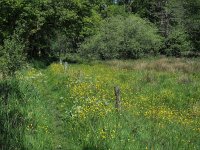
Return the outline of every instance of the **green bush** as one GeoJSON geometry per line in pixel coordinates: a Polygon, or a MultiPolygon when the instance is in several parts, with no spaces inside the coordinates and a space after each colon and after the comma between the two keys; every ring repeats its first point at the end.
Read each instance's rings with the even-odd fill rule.
{"type": "Polygon", "coordinates": [[[94,36],[88,39],[81,45],[80,52],[83,55],[88,57],[89,58],[94,57],[103,59],[124,58],[138,58],[146,54],[156,54],[160,48],[162,43],[162,38],[157,34],[157,30],[155,26],[147,21],[140,18],[134,15],[131,15],[127,17],[118,16],[109,18],[103,22],[102,23],[98,33],[94,36]]]}
{"type": "Polygon", "coordinates": [[[22,43],[19,38],[18,35],[14,34],[13,36],[8,38],[4,40],[4,44],[2,48],[0,48],[1,49],[0,54],[0,71],[2,72],[3,76],[12,75],[19,69],[20,69],[23,64],[25,56],[24,54],[25,44],[22,43]]]}

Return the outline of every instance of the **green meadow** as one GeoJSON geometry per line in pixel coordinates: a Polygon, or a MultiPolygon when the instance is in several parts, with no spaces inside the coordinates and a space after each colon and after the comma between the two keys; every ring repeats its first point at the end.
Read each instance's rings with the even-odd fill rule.
{"type": "Polygon", "coordinates": [[[130,61],[129,60],[123,61],[117,60],[101,62],[95,62],[87,64],[70,64],[66,67],[58,63],[54,63],[43,69],[37,67],[29,66],[17,73],[16,78],[4,83],[12,85],[10,94],[3,96],[8,96],[8,101],[1,105],[0,114],[0,119],[8,122],[1,121],[1,133],[7,133],[8,138],[4,143],[0,143],[3,149],[31,149],[36,150],[49,149],[61,149],[66,150],[70,149],[85,150],[107,150],[133,150],[154,149],[162,150],[166,149],[173,150],[183,149],[188,150],[196,150],[200,149],[200,61],[196,59],[155,58],[130,61]],[[116,109],[116,97],[113,88],[117,86],[120,88],[120,104],[116,109]],[[5,111],[7,114],[3,115],[5,111]]]}
{"type": "Polygon", "coordinates": [[[200,13],[200,0],[0,0],[0,150],[200,150],[200,13]]]}

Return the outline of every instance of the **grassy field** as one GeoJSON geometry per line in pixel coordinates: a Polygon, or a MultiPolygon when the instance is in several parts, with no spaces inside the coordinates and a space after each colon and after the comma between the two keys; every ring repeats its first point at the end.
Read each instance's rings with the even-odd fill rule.
{"type": "MultiPolygon", "coordinates": [[[[172,150],[196,150],[200,149],[200,60],[195,59],[158,58],[160,59],[154,59],[130,61],[121,61],[117,60],[87,64],[70,64],[65,71],[63,66],[55,63],[44,69],[36,69],[31,67],[18,73],[17,77],[25,101],[23,107],[17,104],[23,114],[26,121],[22,138],[24,149],[32,149],[37,150],[48,149],[61,149],[65,150],[69,149],[82,150],[140,150],[146,149],[157,150],[167,149],[172,150]],[[119,85],[121,93],[121,110],[116,110],[114,88],[119,85]]],[[[15,140],[15,146],[18,147],[15,140]]]]}

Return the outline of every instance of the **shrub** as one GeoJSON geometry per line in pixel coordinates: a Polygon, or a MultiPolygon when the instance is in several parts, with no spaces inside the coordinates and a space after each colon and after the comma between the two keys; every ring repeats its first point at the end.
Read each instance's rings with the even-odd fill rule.
{"type": "Polygon", "coordinates": [[[23,52],[24,52],[25,44],[22,43],[22,41],[20,41],[18,36],[16,34],[4,40],[4,44],[2,48],[0,48],[1,49],[0,56],[0,62],[1,60],[0,69],[1,73],[2,71],[3,76],[12,75],[19,69],[20,69],[23,63],[24,57],[25,59],[23,52]]]}
{"type": "Polygon", "coordinates": [[[90,58],[95,56],[95,57],[103,59],[124,58],[138,58],[144,55],[145,54],[156,54],[161,46],[162,40],[162,38],[157,34],[157,30],[155,26],[154,26],[150,23],[134,15],[131,15],[127,17],[118,16],[109,18],[103,22],[102,23],[98,33],[85,41],[81,46],[80,50],[81,54],[90,58]]]}

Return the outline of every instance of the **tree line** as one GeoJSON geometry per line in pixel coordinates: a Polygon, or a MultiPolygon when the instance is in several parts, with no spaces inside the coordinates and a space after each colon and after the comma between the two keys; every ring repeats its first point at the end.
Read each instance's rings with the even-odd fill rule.
{"type": "Polygon", "coordinates": [[[122,59],[139,58],[148,55],[153,55],[162,54],[170,56],[180,56],[186,53],[198,53],[200,50],[199,45],[200,31],[200,0],[189,1],[185,0],[95,0],[36,0],[32,1],[26,0],[0,0],[0,57],[1,63],[0,68],[4,74],[11,74],[22,65],[24,60],[29,60],[41,58],[44,59],[75,59],[81,58],[108,59],[117,58],[122,59]]]}

